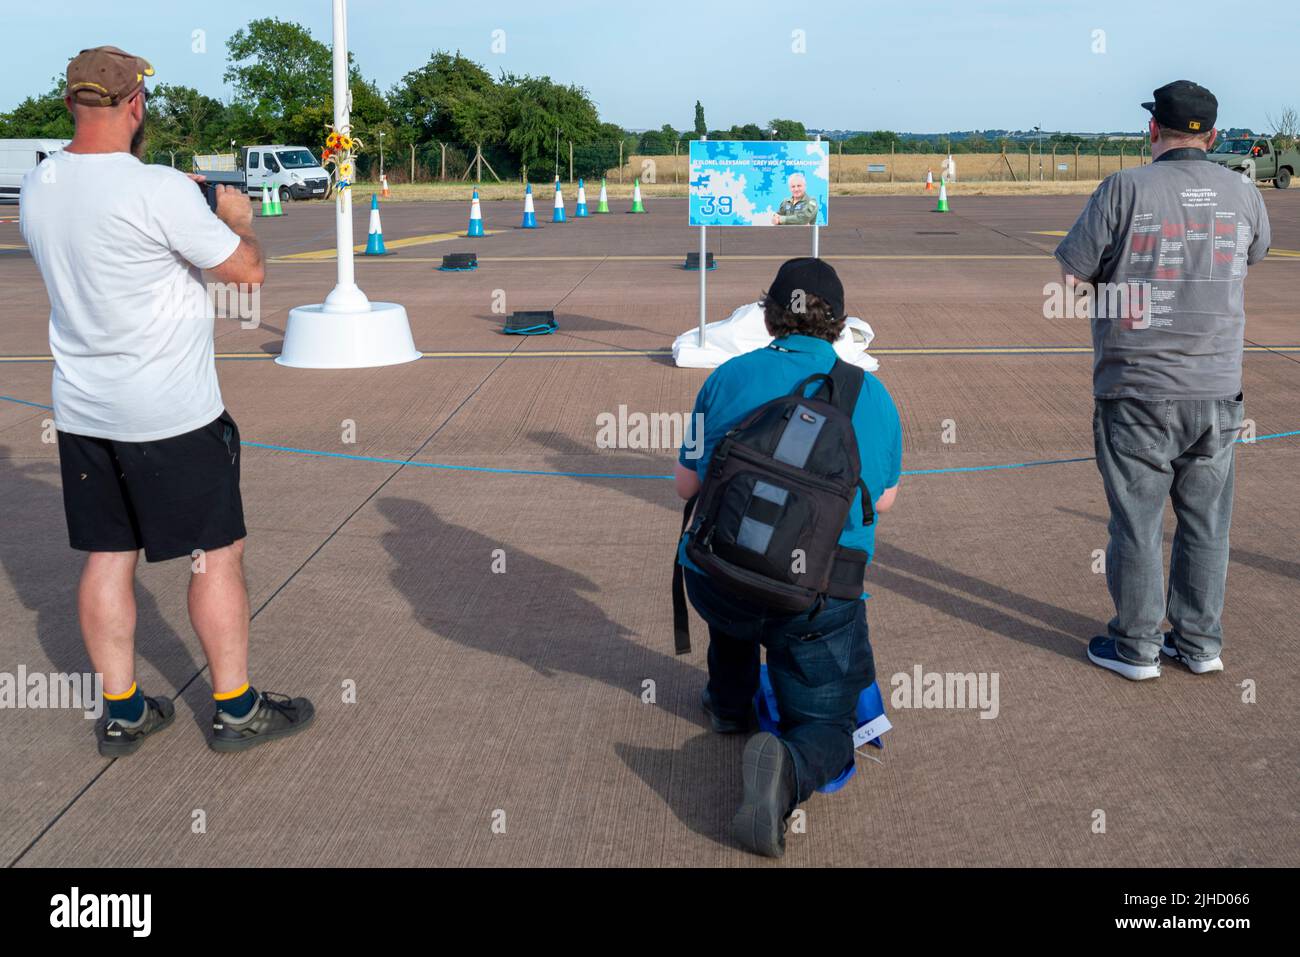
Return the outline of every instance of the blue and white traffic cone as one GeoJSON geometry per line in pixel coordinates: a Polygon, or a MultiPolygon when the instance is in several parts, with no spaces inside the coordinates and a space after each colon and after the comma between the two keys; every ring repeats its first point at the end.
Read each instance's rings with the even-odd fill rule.
{"type": "Polygon", "coordinates": [[[588,210],[585,191],[584,181],[581,177],[578,184],[577,201],[575,211],[575,218],[584,218],[588,217],[588,210]]]}
{"type": "Polygon", "coordinates": [[[523,217],[521,228],[528,229],[533,229],[537,228],[532,189],[529,183],[526,188],[523,217]]]}
{"type": "Polygon", "coordinates": [[[466,237],[480,237],[485,236],[478,191],[473,191],[469,223],[466,237]]]}
{"type": "Polygon", "coordinates": [[[367,246],[363,255],[370,256],[382,256],[387,254],[385,249],[379,210],[377,194],[372,194],[372,204],[370,213],[367,246]]]}
{"type": "Polygon", "coordinates": [[[555,184],[555,196],[552,221],[554,223],[566,223],[566,218],[565,209],[562,195],[560,179],[557,177],[555,184]]]}

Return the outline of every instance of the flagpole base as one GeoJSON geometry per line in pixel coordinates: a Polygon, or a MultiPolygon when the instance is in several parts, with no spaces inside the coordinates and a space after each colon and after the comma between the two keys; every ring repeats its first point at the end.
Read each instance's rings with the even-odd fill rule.
{"type": "Polygon", "coordinates": [[[367,368],[399,364],[419,359],[421,355],[414,344],[405,308],[398,303],[369,302],[365,308],[343,311],[319,303],[290,309],[281,353],[275,360],[277,364],[288,367],[326,369],[367,368]]]}

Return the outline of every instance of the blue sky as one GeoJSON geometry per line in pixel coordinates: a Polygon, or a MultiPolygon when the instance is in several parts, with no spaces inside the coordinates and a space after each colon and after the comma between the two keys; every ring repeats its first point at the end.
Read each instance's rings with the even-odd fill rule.
{"type": "MultiPolygon", "coordinates": [[[[913,132],[1030,127],[1092,131],[1143,128],[1146,115],[1138,106],[1155,86],[1176,78],[1195,79],[1219,97],[1221,125],[1267,127],[1266,115],[1300,103],[1294,71],[1300,14],[1292,3],[1263,8],[1221,0],[947,0],[827,0],[809,4],[663,0],[647,3],[427,0],[350,0],[350,45],[364,73],[385,89],[437,49],[458,50],[492,70],[544,75],[588,89],[605,119],[628,127],[691,126],[697,97],[712,128],[783,117],[817,128],[888,129],[913,132]],[[504,30],[505,54],[491,52],[494,30],[504,30]],[[807,52],[791,52],[795,30],[803,31],[807,52]],[[1104,31],[1105,52],[1093,52],[1096,30],[1104,31]]],[[[45,4],[11,0],[5,14],[8,55],[0,60],[0,110],[48,87],[47,81],[82,47],[111,43],[151,59],[159,81],[184,83],[226,99],[224,40],[251,19],[267,15],[300,22],[326,43],[330,36],[330,0],[216,0],[205,4],[155,0],[45,4]],[[207,53],[192,53],[191,31],[206,30],[207,53]]]]}

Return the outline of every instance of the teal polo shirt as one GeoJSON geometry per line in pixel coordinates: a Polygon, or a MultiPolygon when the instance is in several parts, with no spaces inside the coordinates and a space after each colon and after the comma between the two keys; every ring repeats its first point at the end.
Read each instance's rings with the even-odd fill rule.
{"type": "MultiPolygon", "coordinates": [[[[678,461],[704,479],[712,453],[728,431],[763,403],[792,391],[802,380],[819,373],[828,373],[837,357],[831,342],[799,334],[777,338],[770,346],[731,358],[713,371],[697,395],[694,412],[703,416],[704,440],[699,458],[688,457],[692,450],[683,444],[678,461]]],[[[898,484],[901,473],[902,434],[898,411],[886,387],[872,374],[865,371],[863,386],[852,416],[861,460],[861,477],[875,502],[886,490],[898,484]]],[[[864,525],[860,490],[856,495],[839,542],[843,546],[873,554],[875,525],[864,525]]],[[[685,556],[684,535],[677,558],[680,564],[695,571],[702,571],[685,556]]],[[[808,394],[815,392],[817,385],[809,385],[808,394]]]]}

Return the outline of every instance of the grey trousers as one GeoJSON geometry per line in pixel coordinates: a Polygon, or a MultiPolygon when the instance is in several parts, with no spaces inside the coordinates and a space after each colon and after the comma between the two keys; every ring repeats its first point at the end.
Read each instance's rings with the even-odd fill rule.
{"type": "Polygon", "coordinates": [[[1093,422],[1096,459],[1110,507],[1109,541],[1106,553],[1106,579],[1117,612],[1107,627],[1120,656],[1142,665],[1158,660],[1164,618],[1168,617],[1177,648],[1189,658],[1204,660],[1219,656],[1222,645],[1221,618],[1225,594],[1234,481],[1234,444],[1244,423],[1242,395],[1232,399],[1096,399],[1093,422]],[[1163,530],[1166,499],[1171,499],[1177,522],[1172,547],[1167,591],[1163,575],[1163,530]]]}

